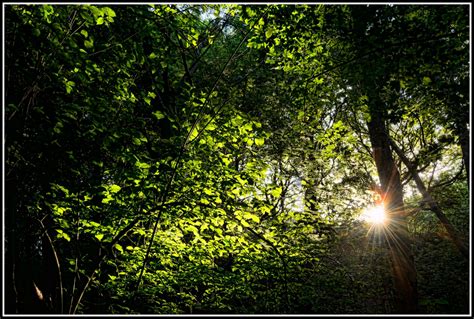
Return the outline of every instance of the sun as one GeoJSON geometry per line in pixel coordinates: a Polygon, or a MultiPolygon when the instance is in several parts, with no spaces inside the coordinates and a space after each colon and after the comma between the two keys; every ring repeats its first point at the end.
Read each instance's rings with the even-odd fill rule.
{"type": "Polygon", "coordinates": [[[379,205],[370,207],[364,209],[360,217],[360,219],[374,225],[384,225],[387,220],[385,210],[383,205],[379,205]]]}

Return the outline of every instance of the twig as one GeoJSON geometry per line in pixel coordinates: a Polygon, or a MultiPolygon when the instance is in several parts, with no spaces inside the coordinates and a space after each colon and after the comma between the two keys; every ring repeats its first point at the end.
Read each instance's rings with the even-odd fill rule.
{"type": "Polygon", "coordinates": [[[62,314],[63,312],[63,291],[62,276],[60,264],[58,255],[51,238],[49,235],[47,230],[42,221],[42,220],[37,219],[37,220],[43,229],[46,236],[50,245],[54,255],[58,273],[59,284],[60,288],[60,308],[62,314]]]}

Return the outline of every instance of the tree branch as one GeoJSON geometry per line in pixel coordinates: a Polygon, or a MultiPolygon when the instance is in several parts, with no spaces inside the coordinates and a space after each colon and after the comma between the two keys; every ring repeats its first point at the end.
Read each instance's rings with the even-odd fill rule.
{"type": "Polygon", "coordinates": [[[446,216],[434,198],[430,194],[426,188],[417,171],[416,166],[412,164],[402,151],[395,143],[390,137],[389,139],[390,145],[408,169],[414,180],[420,193],[422,194],[424,202],[428,205],[431,211],[433,211],[448,233],[453,242],[456,246],[461,254],[466,258],[469,258],[469,252],[467,248],[461,239],[458,233],[446,216]]]}

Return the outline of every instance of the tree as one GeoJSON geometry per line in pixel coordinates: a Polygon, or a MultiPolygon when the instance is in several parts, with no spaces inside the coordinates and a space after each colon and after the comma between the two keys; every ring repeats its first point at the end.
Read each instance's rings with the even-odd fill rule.
{"type": "MultiPolygon", "coordinates": [[[[315,9],[302,6],[299,10],[292,10],[285,7],[276,14],[266,31],[256,42],[257,47],[264,37],[272,39],[274,34],[278,34],[274,44],[264,43],[269,57],[268,62],[276,65],[290,74],[299,74],[307,86],[324,81],[333,82],[334,76],[328,73],[337,73],[343,80],[338,81],[354,104],[359,104],[361,99],[365,102],[368,133],[371,142],[386,205],[394,213],[393,232],[395,238],[400,238],[401,245],[390,244],[391,247],[400,246],[400,251],[393,256],[394,272],[400,300],[399,312],[416,312],[416,283],[413,257],[410,251],[410,242],[407,229],[407,213],[403,207],[403,191],[399,171],[393,157],[390,144],[389,129],[392,123],[399,123],[401,114],[414,114],[413,106],[409,106],[405,109],[399,106],[404,96],[408,96],[407,101],[413,103],[414,92],[424,92],[422,86],[430,82],[430,78],[415,77],[411,70],[423,71],[428,69],[417,68],[421,61],[417,57],[432,53],[434,49],[441,53],[446,43],[457,47],[460,52],[466,48],[460,44],[465,37],[463,26],[466,22],[454,22],[455,29],[448,30],[445,23],[436,24],[437,17],[459,17],[460,8],[452,7],[443,7],[432,10],[426,7],[392,7],[372,6],[368,8],[360,6],[333,8],[319,7],[315,9]],[[407,89],[406,82],[414,83],[413,80],[418,81],[414,88],[407,89]],[[306,33],[306,28],[312,28],[312,33],[306,33]],[[295,29],[299,30],[297,38],[293,33],[295,29]],[[282,48],[278,48],[280,42],[285,44],[282,48]],[[422,46],[433,43],[437,46],[422,46]],[[402,269],[401,273],[397,269],[400,264],[402,269]],[[452,36],[456,41],[449,41],[452,36]],[[400,91],[400,83],[404,90],[400,91]],[[297,28],[290,26],[291,22],[297,28]],[[407,60],[407,55],[413,59],[407,60]]],[[[448,229],[452,229],[449,222],[438,210],[438,215],[448,229]]],[[[450,231],[455,242],[461,247],[460,239],[450,231]]],[[[419,97],[425,101],[430,100],[429,93],[419,97]]],[[[442,53],[436,56],[440,60],[445,59],[442,53]]],[[[457,63],[464,66],[462,60],[456,59],[457,63]]],[[[459,70],[457,81],[463,76],[459,70]]],[[[429,69],[437,69],[432,64],[429,69]]],[[[465,96],[465,93],[453,93],[465,96]]]]}
{"type": "Polygon", "coordinates": [[[447,279],[439,275],[449,262],[460,266],[453,278],[464,278],[466,260],[461,261],[449,249],[430,246],[431,240],[442,240],[445,233],[432,225],[424,204],[427,200],[461,251],[465,245],[467,196],[459,183],[466,170],[466,118],[449,109],[454,104],[466,106],[466,25],[463,6],[254,6],[181,4],[177,5],[104,6],[96,5],[8,5],[5,9],[6,50],[5,61],[6,177],[5,243],[6,312],[11,313],[161,313],[408,313],[417,311],[416,268],[421,270],[420,311],[465,311],[466,303],[457,306],[443,288],[447,279]],[[379,188],[391,220],[384,228],[387,246],[358,218],[364,207],[371,205],[379,188]],[[436,284],[427,282],[429,256],[436,256],[436,284]],[[446,188],[459,195],[454,204],[445,198],[446,188]],[[417,186],[422,191],[425,202],[409,192],[417,186]],[[444,164],[448,172],[437,174],[434,169],[444,164]],[[373,271],[381,281],[367,281],[373,271]]]}

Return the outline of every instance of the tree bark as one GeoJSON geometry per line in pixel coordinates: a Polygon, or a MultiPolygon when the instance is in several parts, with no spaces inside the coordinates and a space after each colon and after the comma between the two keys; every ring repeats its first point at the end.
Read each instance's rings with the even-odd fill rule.
{"type": "Polygon", "coordinates": [[[411,240],[409,237],[403,199],[403,190],[399,172],[394,161],[391,153],[389,140],[387,131],[380,108],[378,99],[369,100],[369,106],[371,118],[368,124],[369,133],[373,151],[373,155],[380,181],[383,194],[382,195],[389,221],[385,229],[385,234],[390,253],[396,298],[396,308],[398,313],[417,313],[417,287],[416,270],[414,262],[414,258],[411,249],[411,240]]]}
{"type": "Polygon", "coordinates": [[[393,149],[397,154],[409,171],[416,184],[418,189],[423,196],[423,200],[427,203],[430,208],[430,210],[434,212],[446,230],[448,234],[460,252],[465,258],[469,258],[469,252],[466,246],[461,239],[458,233],[444,213],[436,201],[430,194],[425,186],[418,173],[415,166],[410,162],[401,149],[397,146],[393,140],[390,140],[390,143],[393,149]]]}

